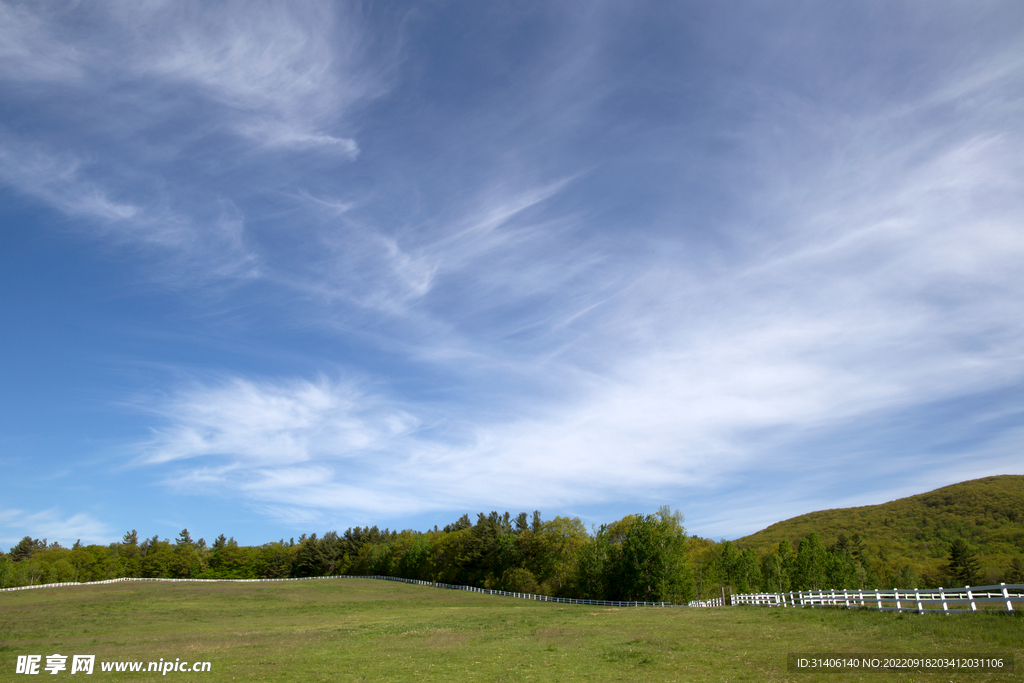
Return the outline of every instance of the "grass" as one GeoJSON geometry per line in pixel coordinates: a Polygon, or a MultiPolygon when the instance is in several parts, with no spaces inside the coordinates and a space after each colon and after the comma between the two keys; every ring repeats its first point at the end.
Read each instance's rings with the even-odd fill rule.
{"type": "MultiPolygon", "coordinates": [[[[824,674],[786,672],[787,652],[854,653],[1012,653],[1024,671],[1024,619],[1013,614],[918,615],[832,609],[728,608],[606,608],[533,602],[373,580],[345,579],[301,582],[188,584],[132,583],[0,593],[0,680],[26,680],[13,672],[18,654],[96,654],[98,681],[141,681],[165,678],[155,673],[101,673],[99,661],[176,659],[212,661],[211,674],[168,673],[165,680],[226,681],[807,681],[828,680],[824,674]]],[[[836,677],[844,681],[999,681],[1024,679],[1020,673],[844,673],[836,677]]]]}

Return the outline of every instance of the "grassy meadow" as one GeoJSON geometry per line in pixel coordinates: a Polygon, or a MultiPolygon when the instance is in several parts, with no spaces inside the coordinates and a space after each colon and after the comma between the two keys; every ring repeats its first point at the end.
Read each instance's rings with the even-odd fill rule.
{"type": "MultiPolygon", "coordinates": [[[[786,652],[855,653],[1013,653],[1018,673],[925,673],[846,672],[830,677],[844,681],[1024,681],[1024,620],[1019,614],[919,615],[831,609],[725,608],[608,608],[533,602],[367,579],[342,579],[293,582],[247,583],[126,583],[0,593],[0,680],[27,680],[14,672],[19,654],[50,654],[97,654],[95,680],[106,681],[364,681],[813,681],[831,679],[818,673],[786,673],[786,652]],[[103,673],[98,662],[106,660],[158,660],[212,661],[211,673],[103,673]]],[[[53,677],[41,670],[47,681],[70,675],[68,670],[53,677]]]]}

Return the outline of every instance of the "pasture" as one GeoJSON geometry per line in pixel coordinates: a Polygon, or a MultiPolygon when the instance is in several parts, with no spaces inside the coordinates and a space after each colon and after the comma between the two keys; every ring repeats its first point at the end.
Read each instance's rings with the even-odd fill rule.
{"type": "MultiPolygon", "coordinates": [[[[97,655],[94,681],[410,681],[816,681],[1003,681],[1024,679],[1024,620],[1017,614],[916,615],[834,609],[728,608],[611,608],[534,602],[374,580],[342,579],[271,583],[128,583],[0,593],[0,680],[34,680],[14,673],[18,655],[60,653],[97,655]],[[855,653],[1013,653],[1017,663],[1017,673],[896,673],[853,671],[833,675],[786,672],[786,652],[855,653]],[[210,673],[101,673],[101,661],[162,659],[212,662],[210,673]]],[[[70,676],[70,667],[54,676],[40,672],[49,681],[70,676]]]]}

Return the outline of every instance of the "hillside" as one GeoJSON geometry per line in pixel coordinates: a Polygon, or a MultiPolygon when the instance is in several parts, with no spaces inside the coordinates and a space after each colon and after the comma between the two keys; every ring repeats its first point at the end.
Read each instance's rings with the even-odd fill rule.
{"type": "Polygon", "coordinates": [[[849,537],[859,533],[866,555],[892,565],[908,564],[921,576],[940,574],[953,539],[962,536],[977,550],[983,573],[991,577],[999,577],[1013,558],[1024,556],[1024,475],[1002,475],[963,482],[925,493],[877,505],[814,512],[776,523],[763,530],[734,541],[739,548],[751,548],[760,554],[778,546],[780,541],[788,540],[796,547],[798,540],[815,531],[826,546],[835,543],[841,533],[849,537]]]}

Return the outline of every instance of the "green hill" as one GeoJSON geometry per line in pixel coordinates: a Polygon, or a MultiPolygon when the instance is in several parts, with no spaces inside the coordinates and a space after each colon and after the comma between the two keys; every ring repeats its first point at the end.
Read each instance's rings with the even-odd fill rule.
{"type": "Polygon", "coordinates": [[[1024,475],[1002,475],[963,482],[925,493],[877,505],[814,512],[776,523],[763,530],[734,541],[739,548],[750,548],[761,554],[777,547],[782,540],[789,540],[793,545],[813,531],[817,533],[825,545],[835,544],[841,534],[849,538],[859,535],[865,556],[890,567],[909,566],[927,582],[937,584],[942,581],[951,541],[959,537],[965,538],[977,552],[983,576],[995,583],[1003,577],[1011,561],[1024,555],[1024,475]]]}

